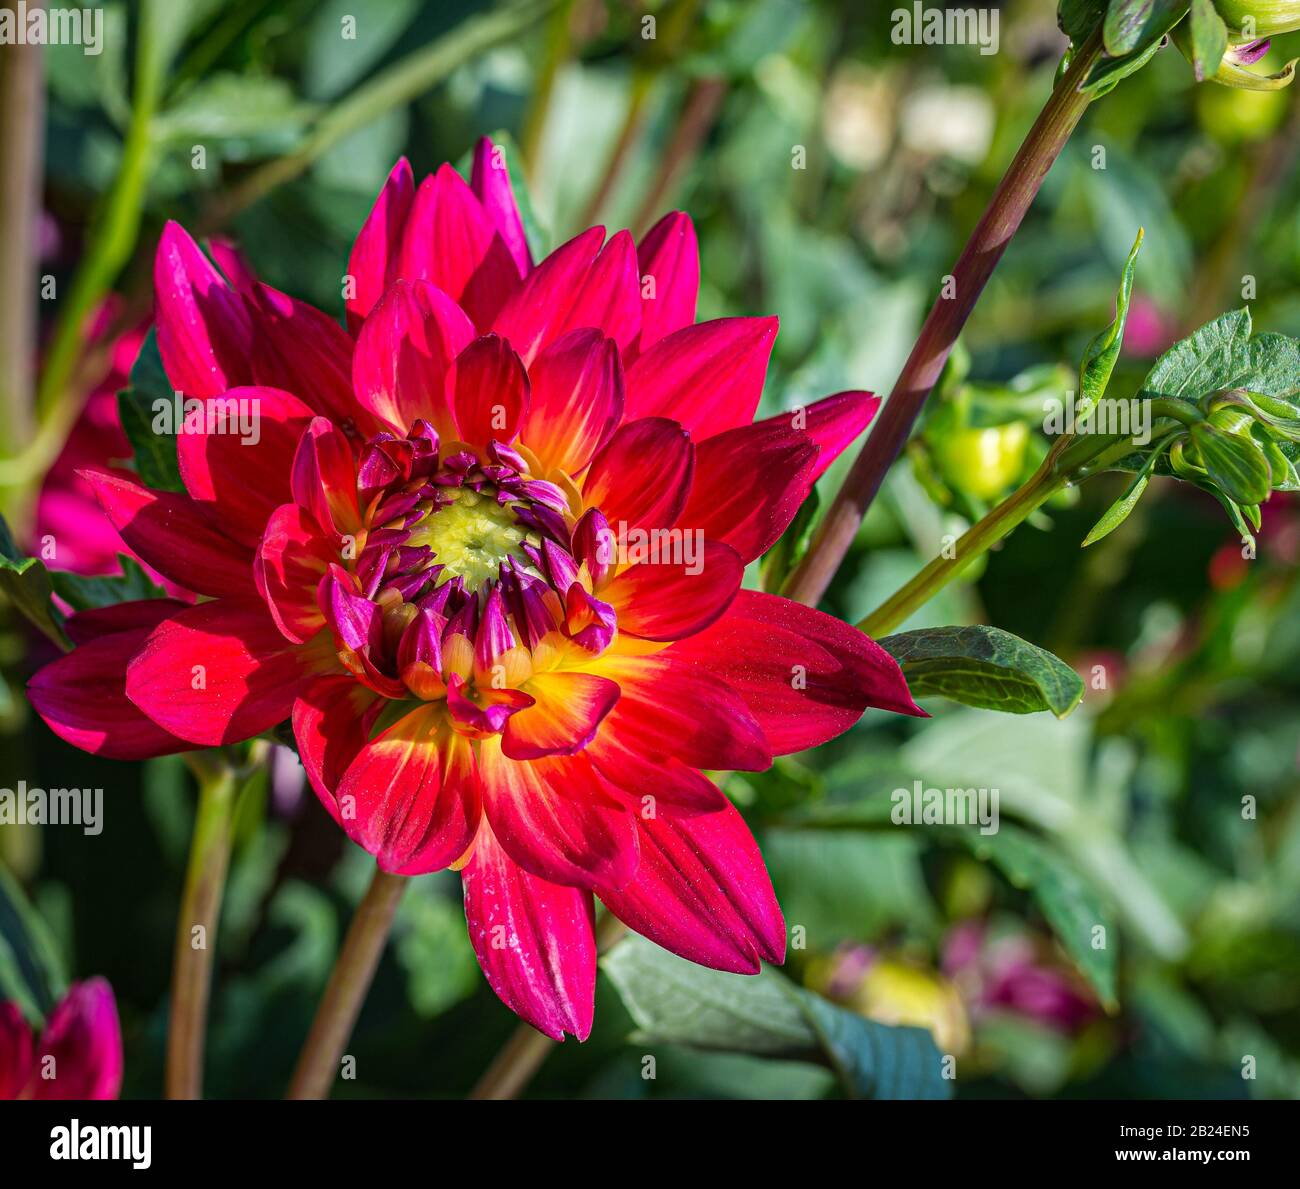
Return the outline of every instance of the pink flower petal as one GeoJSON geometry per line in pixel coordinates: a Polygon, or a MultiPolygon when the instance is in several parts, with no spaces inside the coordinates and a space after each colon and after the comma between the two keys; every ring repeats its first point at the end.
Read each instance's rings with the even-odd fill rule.
{"type": "Polygon", "coordinates": [[[351,838],[375,857],[380,869],[409,876],[449,867],[468,850],[478,828],[481,810],[474,759],[468,740],[445,727],[442,707],[428,702],[410,712],[363,747],[344,773],[336,791],[339,820],[351,838]]]}
{"type": "MultiPolygon", "coordinates": [[[[291,499],[290,476],[298,441],[314,413],[294,395],[273,388],[249,387],[232,389],[211,400],[226,403],[233,413],[241,409],[255,419],[257,441],[232,432],[206,433],[208,413],[217,409],[216,403],[205,407],[205,425],[188,426],[177,437],[178,464],[185,487],[210,521],[226,535],[251,548],[256,548],[274,509],[291,499]]],[[[214,428],[221,429],[220,422],[213,420],[214,428]]]]}
{"type": "Polygon", "coordinates": [[[561,1041],[566,1031],[585,1041],[593,1020],[596,962],[591,893],[549,882],[527,873],[507,855],[485,822],[479,833],[471,859],[463,871],[466,915],[470,940],[489,984],[507,1007],[549,1037],[561,1041]]]}
{"type": "Polygon", "coordinates": [[[508,248],[520,277],[526,276],[532,267],[532,260],[521,218],[512,188],[505,155],[486,136],[476,143],[471,174],[471,188],[508,248]]]}
{"type": "Polygon", "coordinates": [[[494,440],[508,444],[513,441],[529,406],[530,382],[522,362],[505,340],[494,334],[476,339],[457,357],[450,386],[458,438],[481,449],[494,440]]]}
{"type": "Polygon", "coordinates": [[[472,322],[448,294],[428,282],[397,282],[367,318],[359,334],[353,361],[353,383],[359,402],[398,431],[406,432],[420,417],[428,421],[442,437],[455,437],[446,388],[447,375],[454,360],[475,336],[472,322]]]}
{"type": "Polygon", "coordinates": [[[368,742],[373,720],[387,703],[367,687],[349,675],[319,677],[309,684],[295,701],[292,712],[292,725],[300,756],[309,779],[322,804],[336,821],[342,824],[335,791],[348,767],[368,742]]]}
{"type": "Polygon", "coordinates": [[[403,157],[394,166],[352,248],[348,264],[348,274],[354,283],[354,290],[346,301],[348,327],[353,335],[357,334],[363,321],[397,278],[398,255],[405,225],[414,199],[414,180],[409,162],[403,157]]]}
{"type": "Polygon", "coordinates": [[[691,537],[702,545],[699,556],[689,561],[663,557],[628,566],[598,592],[615,610],[620,631],[642,638],[661,641],[673,640],[699,632],[724,612],[739,589],[745,568],[734,548],[718,542],[691,537]]]}
{"type": "Polygon", "coordinates": [[[775,317],[725,318],[684,327],[655,342],[628,368],[626,418],[667,417],[684,424],[698,443],[725,430],[750,424],[762,394],[768,363],[779,324],[775,317]]]}
{"type": "Polygon", "coordinates": [[[266,602],[273,618],[286,638],[295,643],[304,643],[325,626],[326,620],[317,600],[317,588],[332,564],[339,561],[338,551],[321,530],[313,517],[296,503],[280,505],[270,518],[258,552],[255,569],[257,589],[266,602]]]}
{"type": "Polygon", "coordinates": [[[719,811],[684,817],[666,814],[637,820],[642,856],[636,877],[624,889],[597,889],[602,902],[625,924],[665,948],[703,966],[738,973],[757,974],[762,959],[778,963],[784,961],[786,942],[784,920],[756,843],[739,813],[729,803],[719,811]]]}
{"type": "Polygon", "coordinates": [[[588,507],[599,508],[616,537],[631,529],[655,529],[673,524],[686,504],[696,467],[696,450],[682,425],[661,417],[624,422],[596,455],[583,482],[583,498],[588,507]]]}
{"type": "Polygon", "coordinates": [[[252,553],[219,531],[189,496],[170,492],[154,492],[127,476],[99,471],[83,471],[82,475],[92,488],[101,507],[132,551],[161,575],[196,593],[217,597],[248,595],[252,575],[252,553]]]}
{"type": "Polygon", "coordinates": [[[667,335],[694,323],[700,278],[700,269],[697,239],[691,219],[683,212],[670,212],[655,224],[638,245],[637,253],[642,289],[641,329],[636,348],[638,354],[643,353],[667,335]],[[653,282],[653,292],[647,295],[647,284],[653,282]]]}
{"type": "Polygon", "coordinates": [[[583,469],[620,420],[623,399],[622,376],[617,345],[596,329],[583,329],[564,336],[541,353],[529,368],[531,387],[528,410],[520,430],[520,441],[546,465],[574,475],[583,469]]]}
{"type": "Polygon", "coordinates": [[[114,996],[109,984],[103,978],[93,978],[81,983],[72,984],[64,998],[49,1015],[40,1039],[30,1091],[32,1097],[39,1100],[114,1100],[120,1091],[123,1071],[122,1038],[114,996]],[[45,1069],[54,1070],[54,1076],[48,1079],[42,1075],[45,1069]]]}
{"type": "Polygon", "coordinates": [[[514,861],[537,877],[561,884],[589,888],[599,884],[622,886],[633,876],[637,863],[636,838],[632,818],[585,756],[556,757],[520,763],[507,758],[494,737],[480,743],[480,769],[484,811],[498,841],[514,861]]]}
{"type": "Polygon", "coordinates": [[[533,700],[533,704],[512,715],[506,723],[501,744],[504,755],[516,760],[531,760],[550,755],[571,755],[583,749],[590,741],[619,697],[619,688],[614,682],[588,673],[573,671],[557,671],[536,674],[523,684],[523,689],[533,700]]]}
{"type": "Polygon", "coordinates": [[[158,344],[165,370],[174,387],[188,397],[207,398],[250,381],[251,322],[242,297],[234,292],[179,224],[168,222],[160,239],[154,265],[155,311],[158,344]]]}
{"type": "Polygon", "coordinates": [[[323,658],[310,647],[288,643],[263,604],[222,599],[194,606],[161,623],[149,636],[126,670],[126,697],[163,728],[184,739],[206,746],[234,743],[263,732],[288,717],[296,697],[323,658]]]}
{"type": "Polygon", "coordinates": [[[859,630],[831,616],[778,596],[742,590],[723,617],[699,634],[671,645],[663,654],[729,683],[741,696],[761,727],[774,753],[780,755],[816,746],[852,727],[868,706],[915,716],[925,716],[912,699],[898,665],[886,651],[859,630]]]}

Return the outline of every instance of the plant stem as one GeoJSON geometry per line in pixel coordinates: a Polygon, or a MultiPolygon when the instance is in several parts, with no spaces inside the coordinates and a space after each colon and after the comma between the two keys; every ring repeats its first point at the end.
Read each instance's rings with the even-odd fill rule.
{"type": "Polygon", "coordinates": [[[875,638],[886,635],[896,628],[993,545],[1009,533],[1066,484],[1067,480],[1054,472],[1050,457],[1034,476],[965,533],[956,543],[951,557],[940,557],[933,560],[878,608],[858,623],[858,629],[875,638]]]}
{"type": "Polygon", "coordinates": [[[884,477],[906,443],[914,423],[984,287],[1022,221],[1044,179],[1091,100],[1077,88],[1101,53],[1100,32],[1081,47],[1055,88],[999,184],[951,273],[952,284],[935,300],[910,355],[854,464],[817,530],[809,550],[787,580],[784,594],[812,606],[818,603],[855,538],[859,526],[884,477]]]}
{"type": "Polygon", "coordinates": [[[526,177],[530,183],[535,182],[541,144],[554,91],[554,84],[561,68],[571,55],[573,47],[574,0],[560,0],[547,24],[545,32],[542,65],[538,72],[521,130],[520,149],[526,177]]]}
{"type": "MultiPolygon", "coordinates": [[[[520,1023],[467,1097],[472,1100],[506,1100],[515,1098],[524,1090],[544,1061],[556,1047],[556,1042],[526,1023],[520,1023]]],[[[604,954],[628,933],[627,926],[608,911],[596,925],[595,938],[598,953],[604,954]]]]}
{"type": "Polygon", "coordinates": [[[203,225],[205,231],[211,230],[284,183],[297,177],[323,154],[353,132],[369,124],[388,111],[413,100],[478,53],[517,36],[557,5],[557,0],[522,0],[508,7],[469,18],[446,35],[406,57],[357,90],[322,117],[302,146],[293,152],[260,166],[209,209],[203,225]]]}
{"type": "MultiPolygon", "coordinates": [[[[36,290],[44,120],[43,83],[43,51],[39,45],[7,45],[0,49],[0,110],[5,114],[0,126],[0,290],[7,298],[0,310],[0,439],[18,451],[30,438],[33,427],[31,400],[34,361],[36,354],[36,290]]],[[[17,14],[14,2],[6,5],[17,14]]]]}
{"type": "Polygon", "coordinates": [[[196,1099],[201,1097],[206,1018],[218,924],[230,851],[231,824],[237,781],[235,772],[215,753],[193,753],[186,758],[199,783],[196,817],[176,931],[166,1065],[166,1096],[170,1099],[196,1099]]]}
{"type": "Polygon", "coordinates": [[[390,874],[376,868],[372,881],[354,916],[295,1070],[287,1097],[293,1099],[322,1099],[328,1097],[332,1085],[339,1072],[340,1061],[373,978],[401,898],[409,882],[407,877],[390,874]]]}
{"type": "Polygon", "coordinates": [[[578,227],[584,229],[595,224],[617,183],[644,122],[645,106],[655,78],[649,70],[637,69],[632,78],[628,103],[620,129],[602,175],[586,204],[578,222],[578,227]]]}

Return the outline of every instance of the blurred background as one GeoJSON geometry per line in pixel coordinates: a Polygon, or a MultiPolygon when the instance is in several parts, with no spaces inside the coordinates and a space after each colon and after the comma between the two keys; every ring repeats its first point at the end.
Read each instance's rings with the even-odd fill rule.
{"type": "MultiPolygon", "coordinates": [[[[503,132],[538,235],[551,248],[592,222],[642,232],[667,209],[687,209],[699,229],[703,278],[699,315],[778,313],[782,325],[764,399],[768,412],[851,387],[887,393],[934,295],[1049,90],[1065,41],[1046,0],[1001,3],[999,47],[893,45],[889,5],[781,0],[566,1],[486,5],[447,0],[190,0],[154,47],[141,47],[138,5],[104,2],[104,52],[48,46],[36,80],[4,76],[6,155],[30,128],[44,160],[36,213],[43,301],[11,289],[4,303],[31,307],[30,361],[59,367],[87,405],[69,438],[2,492],[15,537],[63,543],[52,568],[111,574],[119,547],[73,476],[75,465],[129,454],[115,406],[149,320],[151,254],[164,219],[235,243],[267,282],[336,313],[349,245],[395,158],[406,153],[419,174],[462,160],[478,136],[503,132]],[[153,117],[132,125],[139,71],[159,60],[153,117]],[[73,342],[55,329],[69,302],[81,302],[73,342]]],[[[929,700],[930,722],[873,714],[835,743],[726,785],[757,830],[796,942],[785,972],[850,1013],[888,1025],[918,1024],[959,1061],[955,1096],[1300,1097],[1300,507],[1275,494],[1250,559],[1210,495],[1160,480],[1122,529],[1086,552],[1078,544],[1126,481],[1109,475],[1052,506],[905,626],[990,622],[1064,656],[1088,683],[1083,705],[1069,718],[1005,716],[929,700]],[[914,783],[1000,789],[1003,830],[973,845],[968,831],[892,826],[888,794],[914,783]],[[1106,928],[1105,948],[1089,945],[1081,922],[1106,928]]],[[[823,607],[856,622],[1031,471],[1043,454],[1042,392],[1070,389],[1084,344],[1111,319],[1117,279],[1139,225],[1147,232],[1114,395],[1128,395],[1169,342],[1248,298],[1257,328],[1300,334],[1299,108],[1292,92],[1251,93],[1195,83],[1185,61],[1169,48],[1087,112],[973,315],[956,370],[889,479],[823,607]]],[[[105,975],[115,988],[126,1038],[126,1096],[159,1095],[173,930],[193,811],[191,777],[179,759],[112,764],[67,748],[29,711],[22,684],[54,649],[0,605],[0,782],[104,788],[104,833],[0,825],[0,856],[72,976],[105,975]]],[[[284,1086],[370,865],[320,810],[290,751],[243,788],[212,1003],[207,1084],[211,1096],[278,1096],[284,1086]]],[[[459,1096],[469,1089],[516,1024],[483,983],[465,934],[457,877],[422,877],[411,890],[351,1045],[359,1075],[336,1095],[459,1096]]],[[[592,1040],[558,1048],[527,1091],[535,1096],[834,1096],[844,1091],[829,1068],[755,1043],[634,1039],[635,964],[602,974],[592,1040]]],[[[1276,40],[1269,69],[1300,49],[1276,40]]],[[[843,461],[821,483],[828,496],[843,476],[843,461]]]]}

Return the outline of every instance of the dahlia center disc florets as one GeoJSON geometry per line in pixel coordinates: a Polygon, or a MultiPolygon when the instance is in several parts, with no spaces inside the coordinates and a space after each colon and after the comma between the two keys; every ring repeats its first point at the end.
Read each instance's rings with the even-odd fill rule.
{"type": "MultiPolygon", "coordinates": [[[[496,489],[489,487],[479,493],[468,487],[451,490],[447,497],[448,502],[430,511],[411,533],[409,544],[413,546],[430,546],[437,564],[442,567],[437,584],[459,578],[468,590],[474,591],[498,577],[502,564],[509,559],[524,565],[530,564],[524,546],[530,533],[517,522],[512,505],[499,503],[496,489]]],[[[532,546],[541,543],[536,533],[532,533],[532,546]]]]}

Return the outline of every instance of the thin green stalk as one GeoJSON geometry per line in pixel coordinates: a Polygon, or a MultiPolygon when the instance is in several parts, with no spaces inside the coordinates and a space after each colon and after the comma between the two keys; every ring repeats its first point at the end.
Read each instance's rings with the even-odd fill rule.
{"type": "Polygon", "coordinates": [[[153,156],[151,126],[160,98],[167,57],[159,50],[160,24],[165,20],[158,0],[144,4],[140,23],[132,114],[122,152],[121,164],[101,214],[90,234],[89,246],[56,323],[37,392],[38,437],[30,452],[29,470],[38,475],[57,452],[79,411],[81,394],[71,382],[82,350],[86,324],[135,250],[153,156]]]}
{"type": "Polygon", "coordinates": [[[371,123],[385,113],[412,100],[448,76],[457,67],[487,49],[516,37],[556,6],[557,0],[523,0],[507,7],[470,18],[444,36],[409,55],[361,87],[323,116],[298,150],[260,166],[211,208],[204,225],[208,231],[305,171],[318,158],[350,134],[371,123]]]}
{"type": "Polygon", "coordinates": [[[817,605],[853,542],[862,519],[887,473],[906,443],[915,422],[975,304],[1029,208],[1047,174],[1090,102],[1090,96],[1077,88],[1102,52],[1099,32],[1080,49],[1052,93],[999,184],[952,271],[952,287],[946,286],[931,308],[910,355],[853,466],[819,526],[809,550],[787,580],[784,594],[809,605],[817,605]]]}
{"type": "Polygon", "coordinates": [[[36,347],[37,223],[40,215],[44,117],[43,86],[43,51],[39,45],[6,45],[0,49],[0,109],[5,115],[0,124],[0,291],[8,296],[0,309],[0,441],[15,453],[26,445],[33,431],[32,386],[36,347]]]}
{"type": "Polygon", "coordinates": [[[544,40],[542,64],[538,72],[521,130],[520,149],[527,180],[531,182],[535,180],[542,139],[545,129],[556,79],[562,66],[569,58],[573,49],[573,14],[574,0],[561,0],[547,25],[544,40]]]}
{"type": "Polygon", "coordinates": [[[197,1099],[201,1097],[207,1011],[218,924],[230,854],[231,827],[238,775],[219,753],[193,753],[185,757],[200,784],[195,822],[176,931],[166,1063],[166,1096],[170,1099],[197,1099]]]}
{"type": "Polygon", "coordinates": [[[341,1058],[377,969],[400,899],[410,881],[407,877],[391,874],[376,868],[372,881],[353,918],[293,1076],[287,1097],[293,1099],[325,1099],[339,1074],[341,1058]]]}

